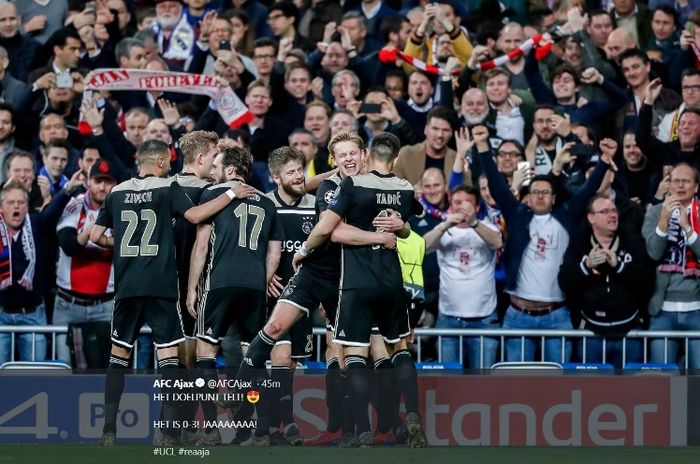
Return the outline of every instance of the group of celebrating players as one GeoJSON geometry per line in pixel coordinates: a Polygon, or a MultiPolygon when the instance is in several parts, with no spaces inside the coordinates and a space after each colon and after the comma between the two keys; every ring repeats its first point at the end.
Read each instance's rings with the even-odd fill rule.
{"type": "MultiPolygon", "coordinates": [[[[256,430],[238,429],[234,442],[243,446],[267,446],[271,444],[336,444],[343,447],[364,447],[391,441],[424,448],[427,444],[419,416],[416,370],[405,340],[411,331],[396,243],[410,233],[407,218],[421,211],[410,183],[390,173],[400,147],[399,139],[386,132],[375,137],[367,150],[358,134],[339,132],[327,145],[338,172],[320,183],[315,198],[305,192],[304,155],[287,145],[272,151],[268,164],[277,189],[265,195],[245,184],[252,170],[252,157],[243,147],[223,145],[214,132],[194,131],[179,140],[185,163],[182,172],[170,178],[170,148],[163,142],[150,139],[137,148],[138,176],[116,186],[105,201],[89,237],[100,246],[114,247],[115,301],[111,332],[112,346],[105,388],[106,419],[100,444],[108,446],[115,444],[117,414],[133,344],[144,321],[150,325],[157,352],[158,368],[164,379],[205,378],[202,393],[219,393],[207,380],[217,379],[216,358],[221,341],[233,323],[238,328],[244,357],[236,378],[256,388],[270,379],[266,364],[271,360],[276,389],[256,404],[203,401],[164,401],[161,414],[162,424],[194,423],[200,403],[205,424],[215,424],[218,406],[232,409],[235,419],[251,418],[254,407],[258,416],[256,430]],[[327,386],[328,426],[315,439],[303,440],[293,418],[293,376],[296,360],[310,355],[313,348],[310,315],[320,307],[327,320],[327,386]],[[374,401],[378,420],[372,432],[367,407],[377,395],[382,401],[374,401]],[[402,395],[407,413],[402,421],[398,413],[402,395]]],[[[221,445],[221,433],[217,427],[194,428],[167,426],[161,430],[163,444],[221,445]]]]}

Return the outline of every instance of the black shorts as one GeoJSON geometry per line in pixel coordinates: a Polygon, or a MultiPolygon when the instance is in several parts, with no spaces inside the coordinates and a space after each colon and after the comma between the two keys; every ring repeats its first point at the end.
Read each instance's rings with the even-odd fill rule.
{"type": "Polygon", "coordinates": [[[133,297],[116,300],[112,320],[111,339],[114,344],[125,348],[131,349],[137,336],[145,322],[152,328],[154,345],[158,348],[165,348],[177,345],[184,340],[180,323],[177,306],[177,300],[171,299],[148,297],[133,297]]]}
{"type": "Polygon", "coordinates": [[[396,343],[410,334],[408,315],[403,288],[394,291],[383,289],[350,289],[341,291],[340,302],[336,317],[334,336],[335,342],[342,345],[355,346],[369,346],[373,327],[377,327],[384,339],[388,343],[396,343]]]}
{"type": "Polygon", "coordinates": [[[280,337],[276,344],[291,344],[291,357],[294,359],[302,359],[312,356],[313,350],[313,322],[311,318],[307,317],[300,319],[286,332],[280,337]]]}
{"type": "Polygon", "coordinates": [[[328,320],[333,321],[338,304],[339,286],[339,281],[334,279],[328,279],[303,267],[291,278],[277,301],[282,302],[292,305],[305,313],[308,318],[315,309],[322,305],[326,313],[328,320]]]}
{"type": "Polygon", "coordinates": [[[236,322],[240,331],[241,344],[249,344],[262,328],[265,321],[265,295],[262,291],[243,287],[225,287],[204,292],[199,304],[197,323],[197,338],[212,344],[219,344],[221,340],[227,333],[231,324],[236,322]]]}
{"type": "Polygon", "coordinates": [[[194,339],[196,336],[196,319],[189,312],[187,308],[185,299],[181,298],[178,302],[177,307],[183,334],[186,339],[194,339]]]}

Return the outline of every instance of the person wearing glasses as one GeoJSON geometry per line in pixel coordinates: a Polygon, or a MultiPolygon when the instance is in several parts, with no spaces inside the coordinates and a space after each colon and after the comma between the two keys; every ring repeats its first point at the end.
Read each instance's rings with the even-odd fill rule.
{"type": "Polygon", "coordinates": [[[678,130],[680,117],[686,108],[700,106],[700,70],[693,68],[687,68],[682,72],[681,79],[681,87],[683,103],[674,111],[666,114],[659,125],[657,137],[661,142],[671,142],[678,139],[678,130]]]}
{"type": "MultiPolygon", "coordinates": [[[[700,242],[697,237],[700,230],[699,202],[697,196],[699,175],[697,170],[685,163],[679,163],[670,172],[670,190],[663,203],[649,207],[647,211],[642,232],[645,240],[648,254],[658,265],[656,269],[656,282],[649,306],[650,321],[649,330],[700,330],[700,242]]],[[[651,363],[677,363],[681,340],[660,338],[651,340],[651,363]]],[[[700,365],[700,339],[691,339],[685,348],[689,369],[697,369],[700,365]]]]}
{"type": "Polygon", "coordinates": [[[696,107],[686,107],[680,115],[677,127],[677,139],[670,142],[661,142],[653,136],[652,127],[653,108],[657,99],[662,92],[662,84],[660,79],[655,79],[646,86],[644,95],[643,104],[639,113],[639,122],[637,126],[635,135],[637,144],[644,155],[654,162],[661,160],[663,165],[674,165],[681,162],[686,162],[696,169],[700,169],[700,120],[700,110],[696,107]]]}
{"type": "Polygon", "coordinates": [[[577,320],[581,321],[579,327],[595,332],[599,337],[577,340],[578,358],[587,363],[608,363],[619,369],[629,362],[641,362],[643,355],[643,340],[632,338],[622,341],[629,330],[641,328],[641,316],[646,312],[649,293],[639,290],[649,288],[651,281],[651,265],[643,244],[638,238],[638,232],[630,230],[620,220],[617,205],[603,193],[598,193],[588,203],[585,228],[573,238],[565,254],[558,278],[559,285],[565,293],[577,320]]]}
{"type": "MultiPolygon", "coordinates": [[[[510,303],[503,321],[503,329],[572,329],[570,312],[557,279],[563,258],[573,232],[585,214],[588,201],[595,195],[611,162],[617,148],[616,142],[605,138],[600,144],[602,155],[591,175],[581,188],[566,202],[558,205],[555,193],[561,172],[558,168],[551,175],[537,175],[531,179],[528,200],[525,204],[518,202],[498,169],[488,142],[488,129],[482,125],[472,129],[472,134],[488,183],[490,191],[505,220],[507,240],[503,255],[506,271],[506,292],[510,294],[510,303]]],[[[507,337],[505,341],[505,361],[531,361],[538,359],[555,362],[566,362],[571,358],[572,345],[570,341],[562,342],[561,337],[546,338],[540,347],[540,338],[507,337]],[[536,356],[539,349],[542,356],[536,356]]]]}

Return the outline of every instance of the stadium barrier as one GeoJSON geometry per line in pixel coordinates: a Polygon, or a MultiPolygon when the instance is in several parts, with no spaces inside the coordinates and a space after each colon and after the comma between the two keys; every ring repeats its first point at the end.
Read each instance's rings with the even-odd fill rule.
{"type": "MultiPolygon", "coordinates": [[[[468,337],[478,337],[480,341],[481,359],[483,364],[484,339],[495,338],[499,340],[499,360],[505,360],[505,340],[511,338],[519,338],[523,345],[528,338],[534,338],[542,343],[549,338],[562,338],[560,358],[561,364],[567,361],[564,356],[565,341],[580,341],[582,345],[582,362],[586,364],[585,351],[587,340],[599,337],[589,330],[555,330],[483,329],[450,329],[420,328],[415,330],[415,340],[413,347],[418,363],[424,362],[424,348],[427,342],[435,341],[437,345],[437,362],[442,362],[441,343],[442,337],[459,337],[459,362],[464,366],[464,339],[468,337]]],[[[681,340],[682,350],[687,354],[690,340],[700,339],[700,331],[663,331],[631,330],[623,340],[623,364],[627,341],[631,339],[643,339],[643,363],[647,364],[651,362],[651,352],[648,341],[652,339],[664,339],[665,364],[674,364],[676,360],[668,359],[669,340],[681,340]]],[[[0,325],[0,333],[11,333],[11,361],[15,361],[16,335],[31,333],[34,339],[39,333],[47,336],[51,348],[47,356],[49,360],[56,360],[56,335],[67,334],[68,327],[56,325],[38,326],[12,326],[0,325]]],[[[324,362],[325,328],[316,327],[313,331],[315,338],[315,362],[324,362]]],[[[683,356],[681,368],[689,369],[688,356],[683,356]]],[[[135,344],[133,364],[137,365],[138,355],[138,348],[135,344]]],[[[144,327],[140,334],[151,334],[151,328],[144,327]]],[[[605,340],[603,346],[603,365],[607,362],[605,355],[605,340]]],[[[488,369],[492,366],[480,365],[479,369],[488,369]]],[[[35,357],[35,343],[32,343],[32,352],[35,357]]],[[[540,361],[544,361],[544,353],[541,353],[540,361]]]]}

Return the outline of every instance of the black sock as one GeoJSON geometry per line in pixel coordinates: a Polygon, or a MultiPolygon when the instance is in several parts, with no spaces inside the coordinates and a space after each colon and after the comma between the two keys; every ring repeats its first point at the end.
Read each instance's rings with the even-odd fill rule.
{"type": "Polygon", "coordinates": [[[356,428],[357,435],[370,430],[368,411],[369,401],[369,387],[371,371],[368,369],[366,357],[355,355],[346,356],[345,360],[348,371],[348,380],[351,404],[356,428]]]}
{"type": "Polygon", "coordinates": [[[328,412],[328,422],[327,431],[331,432],[335,432],[341,427],[342,419],[342,410],[343,388],[341,384],[341,371],[339,366],[338,357],[333,357],[327,363],[327,368],[325,377],[326,389],[326,401],[328,412]]]}
{"type": "MultiPolygon", "coordinates": [[[[209,386],[210,380],[218,380],[218,374],[216,370],[216,363],[215,358],[207,357],[197,357],[195,365],[197,372],[205,381],[204,385],[199,391],[206,394],[217,393],[218,389],[215,387],[213,388],[209,386]]],[[[201,403],[204,420],[208,422],[216,421],[217,417],[217,407],[215,403],[211,401],[202,401],[201,403]]],[[[212,431],[212,427],[206,427],[204,432],[209,433],[212,431]]]]}
{"type": "Polygon", "coordinates": [[[280,388],[272,387],[279,390],[279,410],[282,423],[287,426],[294,422],[293,415],[293,392],[294,370],[287,366],[284,366],[276,371],[273,368],[272,375],[272,380],[280,381],[280,388]]]}
{"type": "Polygon", "coordinates": [[[105,422],[103,428],[103,433],[116,433],[116,424],[120,400],[124,389],[125,372],[129,367],[129,359],[124,358],[111,354],[110,356],[109,365],[105,381],[105,422]]]}
{"type": "Polygon", "coordinates": [[[376,398],[374,403],[378,418],[376,429],[378,433],[384,433],[392,429],[398,423],[398,411],[400,399],[400,393],[397,388],[395,380],[395,373],[390,358],[386,357],[376,361],[374,366],[375,372],[376,398]]]}
{"type": "Polygon", "coordinates": [[[392,361],[395,371],[398,384],[404,399],[405,407],[407,413],[419,413],[417,379],[417,372],[414,363],[410,354],[407,350],[399,350],[392,357],[392,361]]]}
{"type": "MultiPolygon", "coordinates": [[[[282,421],[281,406],[281,399],[282,393],[280,388],[271,388],[266,392],[271,405],[272,405],[269,410],[269,421],[271,429],[279,429],[282,421]]],[[[271,369],[271,379],[274,381],[281,381],[281,375],[280,371],[286,369],[288,370],[288,367],[284,365],[273,365],[271,369]]]]}
{"type": "MultiPolygon", "coordinates": [[[[189,424],[188,425],[187,429],[191,430],[195,426],[190,426],[190,424],[194,424],[199,403],[198,401],[182,401],[180,408],[180,419],[181,423],[189,424]]],[[[194,382],[198,376],[196,375],[196,371],[193,369],[184,369],[183,374],[183,378],[189,381],[194,382]]]]}
{"type": "Polygon", "coordinates": [[[252,341],[240,365],[237,378],[241,380],[248,381],[254,380],[257,374],[254,373],[255,370],[264,370],[266,361],[270,358],[270,354],[276,342],[263,331],[265,330],[260,330],[258,334],[252,341]]]}
{"type": "Polygon", "coordinates": [[[352,404],[350,397],[350,391],[348,379],[347,368],[345,370],[341,370],[340,377],[340,391],[341,401],[340,405],[341,419],[341,428],[343,435],[350,433],[354,433],[355,425],[355,420],[354,420],[352,404]]]}
{"type": "Polygon", "coordinates": [[[174,395],[180,392],[179,388],[175,387],[176,381],[182,381],[187,370],[182,369],[178,356],[158,359],[158,368],[161,373],[163,380],[170,380],[171,387],[164,388],[163,392],[168,394],[168,399],[162,403],[162,419],[170,425],[163,431],[165,435],[172,437],[177,437],[180,430],[174,427],[174,422],[179,419],[181,402],[175,400],[174,395]]]}

